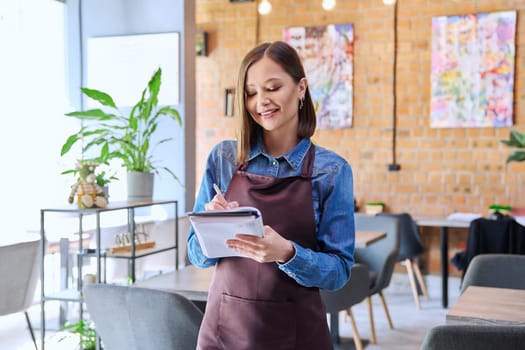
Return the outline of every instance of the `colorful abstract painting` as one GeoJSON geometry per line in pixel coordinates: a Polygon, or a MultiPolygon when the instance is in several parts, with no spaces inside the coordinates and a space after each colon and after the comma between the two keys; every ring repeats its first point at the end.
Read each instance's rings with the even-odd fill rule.
{"type": "Polygon", "coordinates": [[[515,52],[516,11],[510,11],[469,15],[436,17],[432,19],[432,54],[431,77],[431,127],[507,127],[513,124],[513,103],[515,52]]]}
{"type": "Polygon", "coordinates": [[[353,104],[353,24],[348,24],[335,25],[304,27],[291,27],[284,30],[285,41],[296,48],[303,61],[310,91],[317,113],[317,128],[324,129],[346,128],[352,126],[353,104]]]}

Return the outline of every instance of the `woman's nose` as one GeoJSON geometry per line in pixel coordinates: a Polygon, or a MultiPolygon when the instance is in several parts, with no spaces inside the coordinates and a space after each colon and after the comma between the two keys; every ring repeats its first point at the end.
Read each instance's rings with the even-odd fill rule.
{"type": "Polygon", "coordinates": [[[270,102],[269,98],[263,95],[259,95],[258,101],[258,105],[261,106],[265,106],[269,104],[270,102]]]}

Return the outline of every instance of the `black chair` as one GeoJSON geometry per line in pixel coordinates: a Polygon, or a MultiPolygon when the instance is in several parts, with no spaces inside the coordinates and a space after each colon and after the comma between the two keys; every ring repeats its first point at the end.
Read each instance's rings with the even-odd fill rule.
{"type": "Polygon", "coordinates": [[[395,217],[399,219],[400,233],[400,246],[397,261],[406,267],[412,292],[416,306],[419,310],[421,306],[419,298],[418,284],[422,293],[427,300],[429,299],[428,291],[417,261],[418,258],[424,253],[425,249],[420,239],[419,227],[417,225],[410,214],[406,213],[392,214],[394,213],[380,213],[376,215],[395,217]]]}
{"type": "Polygon", "coordinates": [[[521,350],[525,341],[525,327],[521,326],[464,325],[440,325],[433,328],[427,333],[421,346],[420,350],[492,350],[496,349],[513,350],[521,350]]]}
{"type": "Polygon", "coordinates": [[[525,255],[501,254],[482,254],[474,257],[470,263],[462,281],[461,288],[461,294],[465,291],[467,287],[471,285],[478,286],[518,289],[525,289],[525,255]]]}
{"type": "Polygon", "coordinates": [[[354,342],[356,350],[362,350],[363,346],[361,341],[351,307],[361,302],[367,297],[370,285],[368,268],[364,265],[360,264],[356,264],[352,266],[350,279],[344,287],[336,291],[321,290],[321,296],[326,308],[326,312],[330,315],[330,326],[333,343],[339,343],[339,318],[339,311],[345,311],[350,319],[354,342]]]}
{"type": "Polygon", "coordinates": [[[471,261],[476,255],[483,254],[525,254],[525,227],[519,224],[513,217],[503,216],[497,219],[480,218],[473,220],[470,224],[467,239],[467,246],[465,251],[456,253],[452,259],[452,263],[462,272],[462,279],[471,261]]]}
{"type": "Polygon", "coordinates": [[[377,294],[379,295],[385,312],[390,329],[394,329],[383,292],[383,290],[389,286],[396,262],[399,250],[399,219],[394,217],[364,215],[360,214],[355,214],[355,230],[374,231],[386,232],[386,237],[376,242],[365,248],[356,248],[354,254],[356,263],[360,263],[366,265],[370,271],[370,284],[367,298],[370,320],[371,333],[370,340],[372,344],[376,343],[375,329],[371,296],[377,294]]]}

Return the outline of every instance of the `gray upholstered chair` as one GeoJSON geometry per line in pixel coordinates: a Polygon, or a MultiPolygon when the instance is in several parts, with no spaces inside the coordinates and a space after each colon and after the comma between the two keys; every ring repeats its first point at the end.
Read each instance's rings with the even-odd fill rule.
{"type": "Polygon", "coordinates": [[[88,312],[103,343],[105,350],[117,350],[121,349],[134,350],[195,349],[199,330],[203,315],[201,311],[189,300],[182,295],[165,291],[142,288],[104,284],[89,284],[84,287],[84,295],[88,312]]]}
{"type": "Polygon", "coordinates": [[[24,312],[29,331],[36,349],[38,349],[35,338],[32,326],[27,310],[34,302],[36,286],[39,279],[39,255],[40,239],[30,241],[0,246],[0,316],[6,315],[19,312],[24,312]]]}
{"type": "Polygon", "coordinates": [[[523,344],[525,344],[525,326],[500,326],[478,325],[439,325],[429,330],[425,337],[421,346],[420,350],[492,350],[496,349],[513,350],[518,350],[523,349],[523,344]]]}
{"type": "Polygon", "coordinates": [[[400,227],[400,243],[397,261],[406,267],[414,300],[417,308],[420,309],[420,304],[418,286],[418,284],[424,297],[428,300],[429,298],[427,288],[416,259],[424,253],[425,249],[420,239],[419,229],[416,223],[410,214],[406,213],[380,213],[376,215],[395,217],[399,219],[400,227]]]}
{"type": "Polygon", "coordinates": [[[461,293],[470,285],[491,287],[519,289],[525,289],[525,255],[503,254],[483,254],[474,256],[469,265],[462,280],[461,293]]]}
{"type": "Polygon", "coordinates": [[[376,343],[375,327],[374,322],[372,302],[371,297],[376,294],[379,295],[388,321],[389,327],[393,330],[393,326],[384,296],[383,290],[389,286],[396,262],[398,257],[400,237],[399,230],[399,219],[394,217],[380,216],[375,216],[355,214],[355,226],[356,230],[381,231],[387,233],[386,238],[372,244],[365,248],[356,248],[354,253],[356,262],[366,265],[370,271],[370,284],[367,298],[370,320],[371,333],[370,340],[372,344],[376,343]]]}
{"type": "Polygon", "coordinates": [[[367,297],[370,285],[368,268],[364,265],[360,264],[356,264],[352,266],[350,279],[344,287],[336,291],[321,290],[321,296],[326,308],[326,312],[330,315],[330,324],[333,343],[339,343],[339,330],[334,328],[339,326],[339,321],[338,319],[340,311],[346,311],[350,319],[354,342],[356,350],[362,350],[363,346],[359,334],[354,317],[352,312],[351,307],[361,302],[367,297]]]}

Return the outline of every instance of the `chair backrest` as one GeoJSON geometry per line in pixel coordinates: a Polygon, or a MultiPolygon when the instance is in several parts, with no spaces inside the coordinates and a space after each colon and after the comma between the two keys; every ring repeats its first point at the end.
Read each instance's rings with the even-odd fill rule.
{"type": "Polygon", "coordinates": [[[523,345],[525,341],[525,327],[521,326],[505,326],[473,325],[440,325],[434,327],[427,333],[421,346],[420,350],[492,350],[497,349],[514,350],[523,349],[523,345]]]}
{"type": "Polygon", "coordinates": [[[503,254],[482,254],[474,257],[471,261],[462,280],[461,293],[470,285],[502,288],[525,289],[525,255],[503,254]]]}
{"type": "Polygon", "coordinates": [[[102,340],[106,350],[133,349],[137,350],[142,349],[154,350],[169,349],[195,349],[198,333],[203,314],[191,301],[179,294],[165,291],[142,288],[104,284],[87,284],[84,289],[84,294],[88,311],[102,340]]]}
{"type": "Polygon", "coordinates": [[[424,247],[421,242],[419,228],[409,213],[378,213],[377,216],[387,216],[399,218],[400,242],[398,257],[397,261],[403,261],[410,258],[415,258],[424,253],[424,247]]]}
{"type": "Polygon", "coordinates": [[[394,217],[380,216],[374,216],[359,214],[355,214],[355,226],[356,230],[382,231],[387,233],[385,238],[365,248],[356,248],[354,253],[356,262],[364,264],[372,271],[376,273],[375,282],[369,293],[373,294],[385,288],[389,285],[397,259],[399,248],[400,237],[399,230],[399,219],[394,217]]]}
{"type": "Polygon", "coordinates": [[[351,308],[352,306],[361,302],[368,295],[370,284],[368,268],[364,265],[360,264],[353,264],[351,271],[351,277],[344,287],[336,291],[321,290],[321,296],[326,308],[326,313],[334,313],[351,308]]]}
{"type": "Polygon", "coordinates": [[[24,311],[32,305],[34,301],[36,286],[39,279],[40,253],[39,255],[40,239],[30,241],[0,246],[0,315],[5,315],[24,311]]]}
{"type": "Polygon", "coordinates": [[[505,217],[495,220],[493,219],[479,218],[472,221],[470,225],[467,240],[467,246],[465,254],[461,262],[463,269],[463,277],[465,272],[474,256],[481,254],[525,254],[525,227],[520,224],[510,217],[505,217]]]}
{"type": "Polygon", "coordinates": [[[94,322],[97,333],[104,343],[104,349],[109,350],[129,349],[133,350],[137,349],[132,328],[128,315],[127,292],[130,287],[107,284],[84,284],[83,293],[90,319],[94,322]]]}

